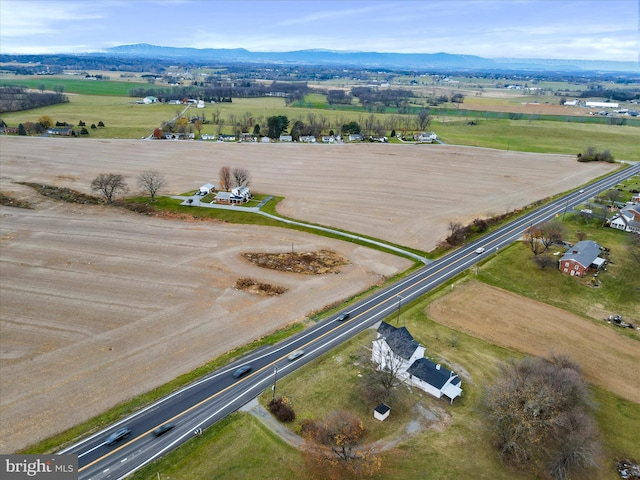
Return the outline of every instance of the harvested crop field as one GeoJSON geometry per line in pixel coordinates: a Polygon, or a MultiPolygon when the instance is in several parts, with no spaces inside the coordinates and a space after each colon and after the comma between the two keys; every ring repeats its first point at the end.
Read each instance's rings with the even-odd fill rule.
{"type": "Polygon", "coordinates": [[[33,181],[68,187],[88,193],[91,180],[100,173],[111,172],[125,175],[131,188],[135,188],[137,174],[153,168],[166,176],[171,194],[196,189],[207,181],[218,186],[218,172],[221,166],[246,168],[250,171],[252,192],[286,197],[278,208],[279,213],[294,218],[359,233],[428,252],[446,237],[450,220],[466,224],[475,219],[508,212],[554,194],[576,187],[615,168],[611,163],[578,163],[573,155],[550,155],[442,145],[342,144],[254,144],[176,141],[108,140],[4,137],[2,141],[2,175],[17,181],[33,181]]]}
{"type": "Polygon", "coordinates": [[[271,227],[250,227],[210,221],[179,221],[148,217],[109,207],[68,205],[37,197],[30,188],[1,181],[1,188],[20,198],[31,195],[35,208],[31,210],[0,206],[1,329],[0,358],[0,451],[10,452],[100,413],[118,403],[167,382],[221,354],[295,321],[303,321],[306,315],[345,299],[409,267],[411,261],[349,243],[271,227]],[[289,252],[292,244],[301,251],[332,250],[349,261],[334,274],[311,275],[283,272],[255,266],[241,255],[252,251],[289,252]],[[243,276],[287,289],[284,294],[274,297],[236,290],[236,281],[243,276]]]}
{"type": "Polygon", "coordinates": [[[0,347],[0,451],[13,451],[99,413],[121,401],[162,384],[220,354],[350,296],[407,268],[411,262],[352,244],[290,230],[199,221],[190,222],[148,217],[104,207],[68,205],[40,198],[32,189],[12,183],[19,181],[45,183],[90,193],[90,181],[100,173],[121,173],[134,189],[138,173],[153,168],[167,177],[171,194],[191,191],[208,182],[216,184],[220,166],[245,167],[251,172],[253,192],[285,196],[278,210],[288,216],[364,234],[428,251],[446,236],[450,220],[465,223],[479,217],[509,211],[555,193],[578,186],[616,167],[608,164],[579,164],[572,156],[531,154],[439,145],[277,145],[7,137],[0,138],[1,167],[0,191],[34,204],[34,210],[2,206],[0,228],[0,325],[2,332],[0,347]],[[241,257],[243,252],[287,252],[293,243],[298,252],[330,249],[348,260],[341,273],[315,276],[280,272],[257,267],[241,257]],[[279,296],[264,296],[234,289],[237,280],[243,277],[287,289],[279,296]]]}
{"type": "Polygon", "coordinates": [[[640,364],[640,351],[637,340],[626,337],[605,322],[598,324],[560,309],[475,281],[470,281],[457,286],[451,293],[429,305],[426,313],[437,322],[506,348],[537,356],[547,356],[551,353],[567,355],[581,365],[587,380],[622,397],[635,402],[640,402],[640,376],[634,374],[640,364]]]}

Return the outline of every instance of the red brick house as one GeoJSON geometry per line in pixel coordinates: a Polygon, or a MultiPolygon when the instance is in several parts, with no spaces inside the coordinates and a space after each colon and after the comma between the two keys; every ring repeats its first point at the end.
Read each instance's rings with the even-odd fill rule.
{"type": "Polygon", "coordinates": [[[567,251],[559,261],[559,268],[563,273],[575,276],[582,277],[591,269],[597,270],[605,264],[605,259],[599,257],[602,248],[595,242],[590,240],[585,240],[577,243],[567,251]]]}

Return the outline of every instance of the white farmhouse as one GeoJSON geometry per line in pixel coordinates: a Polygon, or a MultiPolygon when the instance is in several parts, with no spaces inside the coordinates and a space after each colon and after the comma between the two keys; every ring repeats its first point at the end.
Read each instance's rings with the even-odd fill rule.
{"type": "Polygon", "coordinates": [[[377,331],[377,338],[373,341],[372,352],[372,360],[377,364],[379,369],[387,369],[393,371],[398,378],[438,398],[445,396],[449,398],[451,402],[462,395],[461,380],[455,373],[425,358],[425,347],[416,342],[405,327],[397,328],[383,321],[377,331]]]}

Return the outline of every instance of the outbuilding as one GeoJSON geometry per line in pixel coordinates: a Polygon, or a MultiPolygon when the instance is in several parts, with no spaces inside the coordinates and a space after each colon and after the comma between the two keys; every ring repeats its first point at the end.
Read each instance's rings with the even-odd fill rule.
{"type": "Polygon", "coordinates": [[[214,185],[210,184],[212,183],[208,183],[203,185],[202,185],[199,190],[200,194],[202,195],[206,195],[213,192],[215,189],[214,185]]]}

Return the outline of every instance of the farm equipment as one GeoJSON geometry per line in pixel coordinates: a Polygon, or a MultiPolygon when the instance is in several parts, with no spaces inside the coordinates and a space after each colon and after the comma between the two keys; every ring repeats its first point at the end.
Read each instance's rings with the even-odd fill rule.
{"type": "Polygon", "coordinates": [[[633,329],[635,328],[633,324],[624,321],[622,316],[618,315],[611,315],[605,320],[609,323],[619,326],[623,328],[629,328],[633,329]]]}

